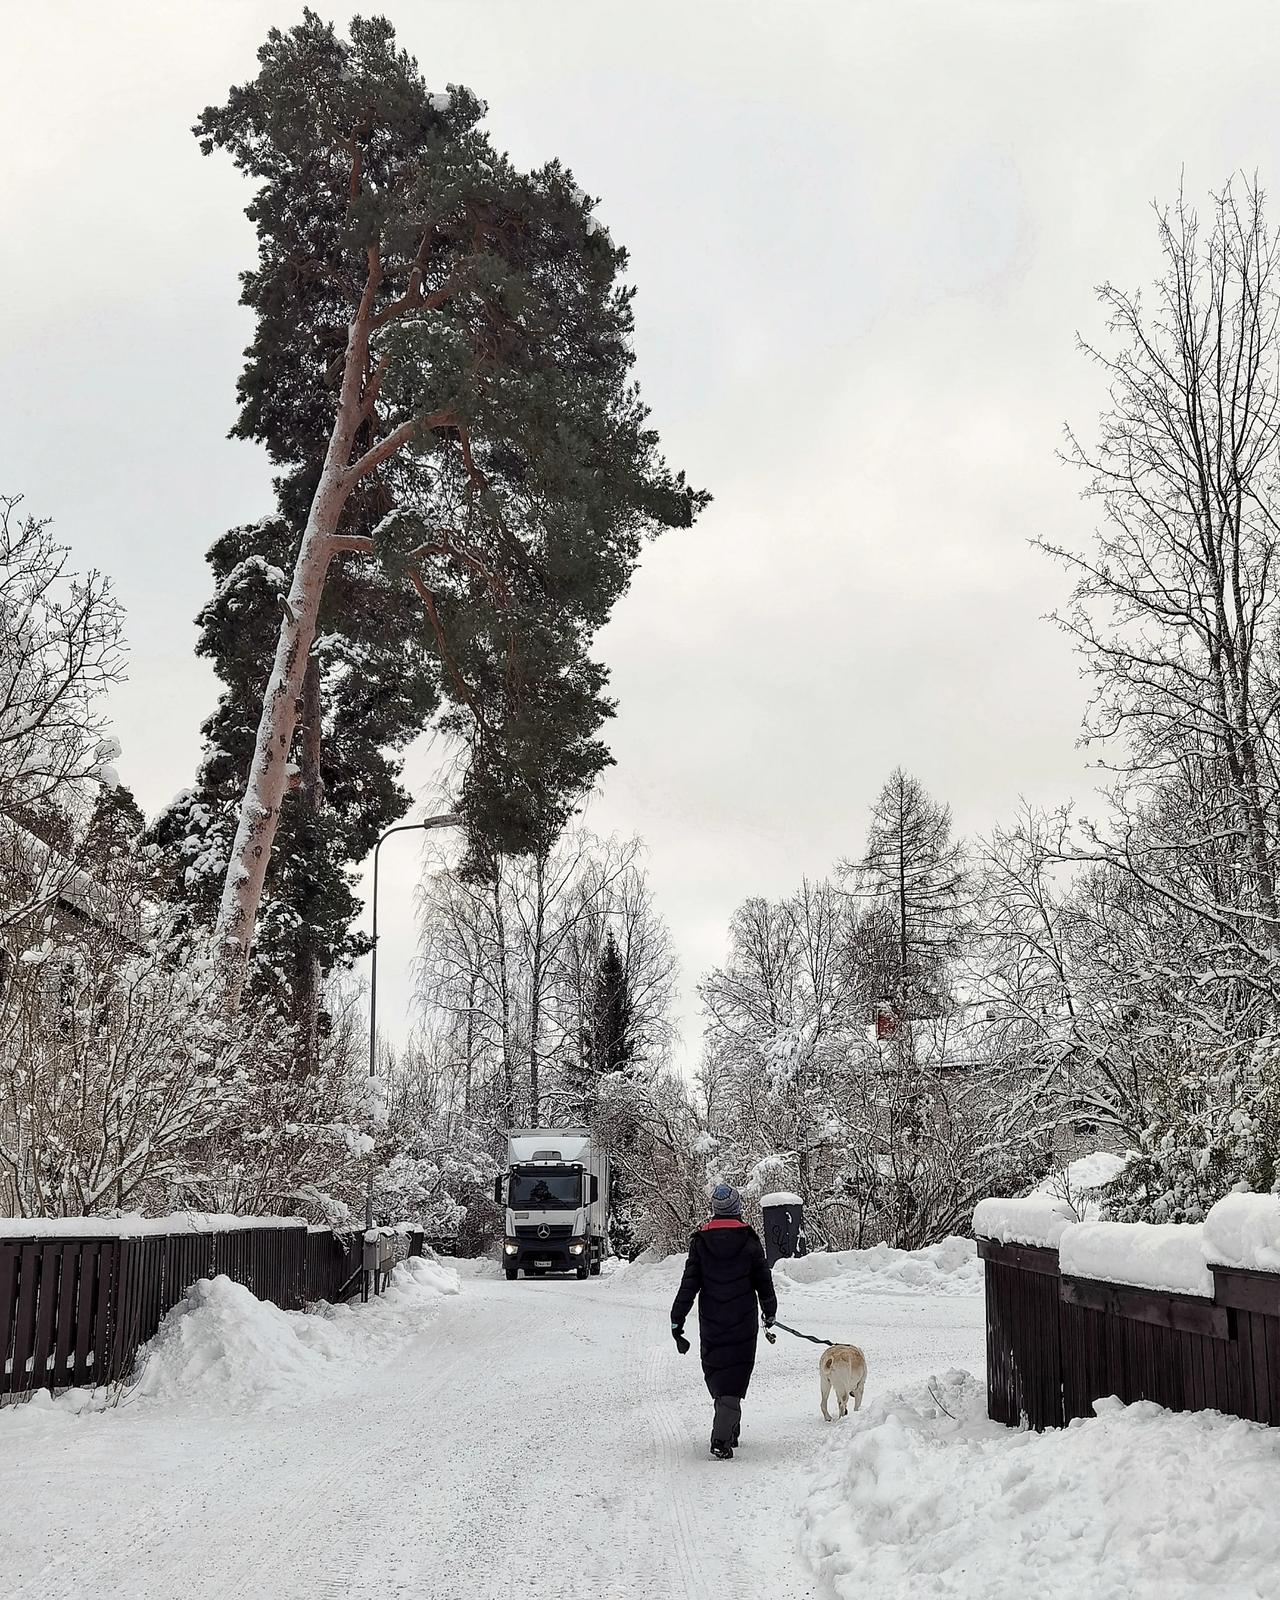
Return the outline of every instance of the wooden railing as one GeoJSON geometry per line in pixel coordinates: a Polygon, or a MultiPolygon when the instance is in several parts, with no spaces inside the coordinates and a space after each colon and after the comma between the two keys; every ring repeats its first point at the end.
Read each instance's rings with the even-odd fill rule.
{"type": "Polygon", "coordinates": [[[1270,1425],[1280,1425],[1280,1274],[1213,1267],[1213,1299],[1061,1275],[1057,1251],[978,1238],[978,1249],[986,1264],[986,1337],[989,1416],[998,1421],[1042,1429],[1092,1415],[1093,1401],[1112,1395],[1126,1402],[1150,1400],[1174,1410],[1214,1409],[1270,1425]]]}
{"type": "MultiPolygon", "coordinates": [[[[199,1278],[227,1275],[259,1297],[291,1311],[318,1300],[339,1301],[360,1291],[364,1233],[273,1224],[222,1231],[147,1233],[139,1237],[6,1237],[0,1220],[0,1395],[38,1389],[109,1383],[127,1376],[140,1346],[153,1336],[164,1316],[199,1278]]],[[[422,1235],[397,1235],[397,1256],[422,1253],[422,1235]]]]}

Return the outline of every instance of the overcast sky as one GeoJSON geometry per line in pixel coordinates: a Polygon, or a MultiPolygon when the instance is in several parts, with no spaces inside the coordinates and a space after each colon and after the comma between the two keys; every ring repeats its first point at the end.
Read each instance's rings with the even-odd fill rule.
{"type": "MultiPolygon", "coordinates": [[[[594,828],[645,837],[653,886],[683,959],[686,1050],[696,1050],[698,975],[722,957],[729,914],[749,893],[781,894],[861,846],[869,803],[896,762],[915,772],[971,834],[1010,814],[1020,794],[1043,803],[1090,793],[1076,739],[1084,692],[1066,644],[1041,617],[1061,599],[1064,582],[1028,539],[1082,540],[1090,525],[1072,474],[1054,458],[1065,419],[1089,432],[1102,397],[1074,333],[1102,334],[1093,285],[1148,283],[1157,269],[1150,203],[1184,186],[1196,200],[1240,168],[1271,181],[1280,165],[1280,26],[1275,5],[799,0],[615,4],[528,0],[382,0],[433,87],[462,81],[489,102],[492,137],[522,165],[562,157],[633,258],[640,379],[670,460],[716,496],[703,521],[654,545],[600,644],[621,708],[608,733],[617,762],[588,816],[594,828]]],[[[269,471],[260,450],[226,440],[248,320],[237,304],[237,273],[253,261],[245,184],[224,159],[202,159],[188,129],[199,110],[251,75],[265,29],[297,21],[302,7],[279,0],[0,0],[5,63],[0,174],[0,487],[52,518],[79,561],[112,574],[128,609],[132,676],[113,701],[124,777],[151,813],[191,781],[215,684],[194,654],[194,616],[210,590],[203,552],[224,529],[270,509],[269,471]]],[[[384,1020],[401,1037],[408,1010],[416,840],[384,851],[384,1020]]],[[[424,794],[434,772],[426,750],[410,766],[424,794]]],[[[344,22],[354,6],[314,8],[344,22]]]]}

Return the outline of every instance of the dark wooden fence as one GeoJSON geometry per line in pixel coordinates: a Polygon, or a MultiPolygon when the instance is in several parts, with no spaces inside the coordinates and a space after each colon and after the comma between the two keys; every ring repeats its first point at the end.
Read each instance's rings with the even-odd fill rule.
{"type": "MultiPolygon", "coordinates": [[[[139,1347],[154,1335],[163,1317],[199,1278],[227,1275],[261,1298],[291,1311],[313,1301],[346,1299],[362,1287],[363,1232],[269,1225],[224,1231],[148,1234],[138,1237],[5,1238],[0,1224],[0,1394],[110,1382],[128,1375],[139,1347]]],[[[422,1253],[422,1234],[396,1236],[398,1255],[422,1253]]]]}
{"type": "Polygon", "coordinates": [[[978,1249],[986,1264],[986,1331],[989,1416],[1013,1426],[1025,1422],[1037,1430],[1091,1415],[1094,1400],[1113,1395],[1126,1402],[1150,1400],[1173,1410],[1215,1409],[1263,1423],[1280,1426],[1280,1274],[1212,1267],[1215,1289],[1213,1300],[1061,1275],[1057,1251],[978,1239],[978,1249]]]}

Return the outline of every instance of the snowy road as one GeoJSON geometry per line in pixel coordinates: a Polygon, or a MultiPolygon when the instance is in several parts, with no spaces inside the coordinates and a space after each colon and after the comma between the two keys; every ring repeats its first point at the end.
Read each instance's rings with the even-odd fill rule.
{"type": "MultiPolygon", "coordinates": [[[[507,1283],[498,1276],[474,1276],[411,1338],[323,1404],[227,1416],[145,1404],[81,1417],[19,1409],[0,1418],[0,1502],[11,1512],[0,1531],[0,1593],[15,1600],[171,1600],[176,1594],[201,1600],[313,1600],[318,1597],[490,1600],[514,1592],[540,1600],[630,1600],[638,1596],[794,1600],[824,1594],[796,1552],[799,1507],[812,1465],[835,1432],[819,1419],[815,1347],[785,1337],[762,1350],[744,1419],[744,1445],[732,1464],[706,1459],[709,1409],[695,1354],[681,1360],[666,1333],[675,1263],[609,1280],[507,1283]]],[[[780,1314],[797,1325],[864,1344],[870,1364],[869,1395],[955,1365],[982,1370],[982,1302],[973,1294],[836,1294],[816,1283],[786,1287],[780,1314]]]]}

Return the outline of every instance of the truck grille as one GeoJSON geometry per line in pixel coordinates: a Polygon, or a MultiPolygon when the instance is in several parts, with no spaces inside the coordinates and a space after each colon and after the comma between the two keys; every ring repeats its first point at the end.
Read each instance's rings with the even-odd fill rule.
{"type": "Polygon", "coordinates": [[[572,1226],[567,1224],[546,1224],[547,1232],[545,1239],[540,1239],[539,1232],[540,1225],[524,1224],[516,1224],[515,1231],[517,1238],[547,1243],[554,1240],[563,1240],[572,1237],[572,1226]]]}

